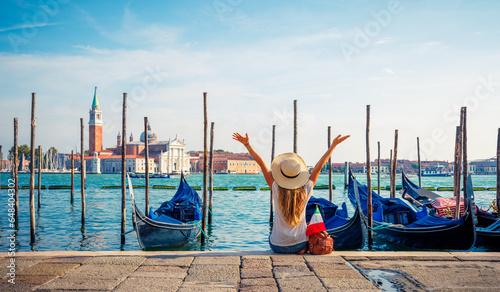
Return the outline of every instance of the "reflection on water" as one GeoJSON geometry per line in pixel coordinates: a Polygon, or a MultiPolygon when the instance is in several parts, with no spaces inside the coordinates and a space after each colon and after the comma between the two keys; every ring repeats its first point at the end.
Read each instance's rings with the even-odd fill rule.
{"type": "MultiPolygon", "coordinates": [[[[76,176],[75,183],[74,203],[71,203],[70,190],[50,190],[46,189],[41,191],[42,200],[40,208],[36,210],[36,242],[30,246],[29,221],[29,190],[19,190],[19,230],[16,234],[16,246],[18,250],[25,251],[83,250],[140,250],[135,231],[127,233],[125,245],[120,243],[121,221],[121,189],[101,189],[101,186],[120,185],[120,175],[96,175],[88,174],[87,178],[86,199],[86,224],[81,226],[81,213],[80,180],[76,176]]],[[[262,175],[214,175],[214,187],[256,186],[258,191],[214,191],[213,202],[213,225],[208,225],[206,245],[203,250],[270,250],[268,243],[268,235],[273,226],[269,222],[269,191],[259,191],[267,185],[262,175]]],[[[0,190],[0,247],[5,249],[9,245],[8,238],[11,231],[8,226],[7,195],[9,190],[0,190]]],[[[341,205],[345,200],[351,215],[354,211],[343,188],[343,175],[334,175],[333,183],[340,188],[334,190],[334,203],[341,205]]],[[[150,205],[154,210],[175,194],[175,190],[150,189],[150,205]]],[[[71,174],[44,174],[42,178],[42,185],[70,185],[71,174]]],[[[423,177],[423,186],[444,187],[453,186],[453,177],[423,177]]],[[[495,197],[495,191],[479,191],[475,193],[476,204],[486,210],[495,197]]],[[[390,243],[374,237],[374,250],[413,250],[406,247],[390,243]]],[[[473,176],[473,184],[477,187],[496,187],[496,176],[473,176]]],[[[165,185],[178,186],[179,176],[168,179],[150,179],[150,185],[165,185]]],[[[201,250],[199,239],[182,247],[169,248],[163,250],[201,250]]],[[[202,175],[194,174],[186,179],[191,186],[202,186],[202,175]]],[[[131,206],[127,196],[126,232],[132,229],[131,206]]],[[[136,200],[140,209],[144,209],[144,189],[136,189],[136,200]]],[[[20,174],[19,186],[29,185],[29,174],[20,174]]],[[[314,196],[328,199],[328,190],[314,190],[314,196]]],[[[328,176],[321,175],[318,180],[318,184],[328,184],[328,176]]],[[[133,185],[144,185],[144,179],[133,179],[133,185]]],[[[438,192],[442,197],[452,197],[454,192],[438,192]]],[[[1,177],[2,185],[6,185],[8,174],[3,173],[1,177]]],[[[486,247],[474,247],[472,251],[488,251],[486,247]]],[[[362,184],[366,181],[366,175],[356,176],[362,184]]],[[[389,179],[381,179],[381,186],[389,185],[389,179]]],[[[382,196],[389,196],[389,191],[381,191],[382,196]]]]}

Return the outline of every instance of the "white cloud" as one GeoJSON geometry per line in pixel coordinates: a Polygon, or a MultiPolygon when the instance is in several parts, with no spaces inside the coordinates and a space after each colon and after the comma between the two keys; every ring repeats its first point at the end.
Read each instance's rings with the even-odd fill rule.
{"type": "Polygon", "coordinates": [[[4,28],[0,28],[0,32],[4,32],[16,30],[25,29],[29,29],[42,27],[49,26],[60,25],[57,23],[40,23],[36,24],[30,23],[28,24],[23,24],[15,25],[10,27],[4,28]]]}
{"type": "Polygon", "coordinates": [[[395,73],[392,69],[388,68],[385,68],[381,71],[384,73],[391,74],[395,74],[395,73]]]}

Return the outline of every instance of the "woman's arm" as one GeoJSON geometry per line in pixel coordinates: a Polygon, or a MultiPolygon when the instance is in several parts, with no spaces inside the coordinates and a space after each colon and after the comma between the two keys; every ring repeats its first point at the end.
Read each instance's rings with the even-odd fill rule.
{"type": "Polygon", "coordinates": [[[260,167],[267,183],[271,188],[274,181],[270,170],[259,154],[250,146],[249,141],[248,135],[247,133],[244,137],[238,133],[233,133],[233,139],[240,142],[241,143],[245,146],[248,152],[254,159],[260,167]]]}
{"type": "Polygon", "coordinates": [[[338,135],[333,141],[331,146],[330,147],[323,156],[322,156],[313,169],[310,176],[310,179],[313,183],[315,185],[321,170],[328,160],[336,146],[351,136],[349,135],[341,137],[341,135],[338,135]]]}

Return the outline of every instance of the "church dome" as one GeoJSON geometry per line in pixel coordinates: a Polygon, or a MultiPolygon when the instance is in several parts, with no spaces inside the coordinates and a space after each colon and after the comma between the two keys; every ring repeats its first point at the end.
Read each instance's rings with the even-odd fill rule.
{"type": "MultiPolygon", "coordinates": [[[[155,142],[157,141],[157,136],[151,129],[151,127],[149,123],[148,124],[148,129],[147,133],[148,139],[148,143],[155,142]]],[[[142,132],[141,137],[140,135],[140,140],[141,142],[145,142],[145,132],[142,132]]]]}

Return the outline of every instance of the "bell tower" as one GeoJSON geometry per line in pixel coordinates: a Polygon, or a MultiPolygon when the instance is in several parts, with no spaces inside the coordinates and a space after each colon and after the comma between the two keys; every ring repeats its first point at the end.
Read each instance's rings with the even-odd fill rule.
{"type": "Polygon", "coordinates": [[[99,104],[96,93],[97,87],[95,87],[94,96],[92,105],[91,109],[89,113],[90,116],[89,121],[89,153],[91,156],[95,152],[99,152],[103,149],[102,136],[102,124],[103,126],[102,117],[102,112],[100,109],[99,104]]]}

